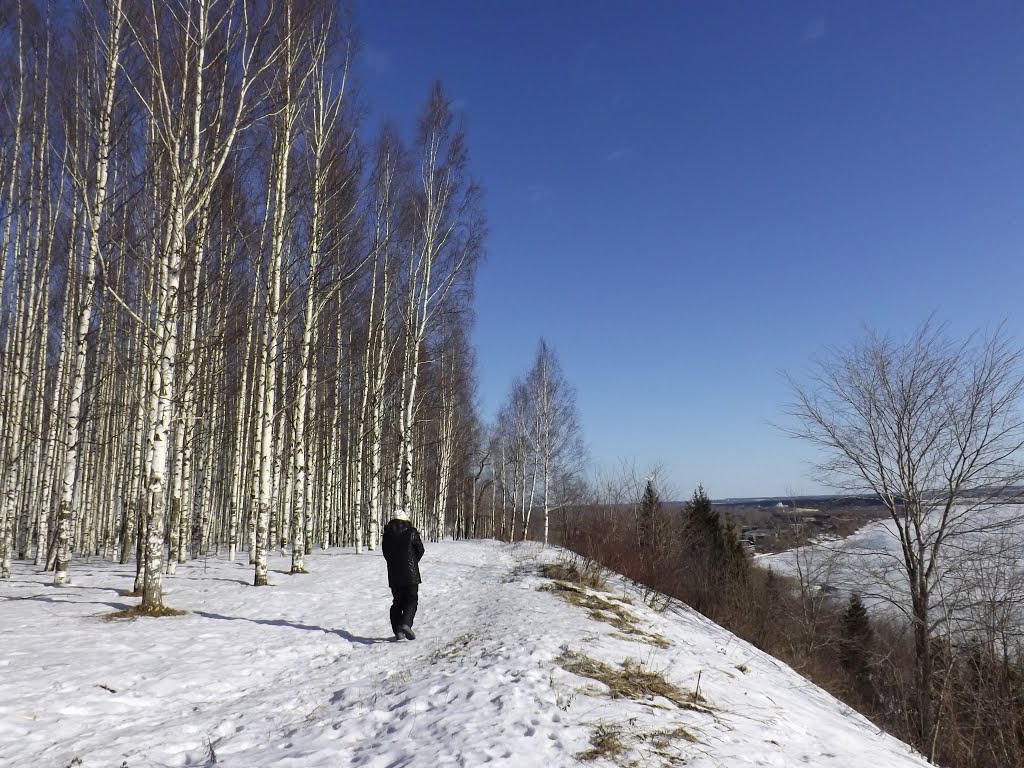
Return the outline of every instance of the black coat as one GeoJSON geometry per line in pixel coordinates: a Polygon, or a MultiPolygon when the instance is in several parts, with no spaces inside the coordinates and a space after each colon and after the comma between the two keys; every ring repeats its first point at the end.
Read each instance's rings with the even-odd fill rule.
{"type": "Polygon", "coordinates": [[[425,551],[418,531],[407,521],[395,519],[386,524],[383,530],[382,550],[387,563],[389,588],[405,587],[421,583],[418,563],[425,551]]]}

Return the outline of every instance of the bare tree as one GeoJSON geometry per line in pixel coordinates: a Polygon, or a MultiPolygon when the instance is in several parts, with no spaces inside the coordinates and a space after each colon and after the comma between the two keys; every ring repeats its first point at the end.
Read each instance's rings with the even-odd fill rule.
{"type": "Polygon", "coordinates": [[[304,571],[313,543],[375,545],[381,514],[394,503],[410,504],[431,523],[431,536],[466,518],[468,503],[467,425],[473,423],[473,357],[466,341],[473,280],[485,227],[459,121],[439,88],[433,90],[409,148],[389,125],[365,168],[353,58],[357,38],[350,13],[329,0],[188,0],[172,3],[95,0],[77,4],[0,1],[0,138],[0,578],[10,573],[14,560],[33,556],[66,584],[76,556],[134,559],[142,612],[163,614],[163,580],[190,557],[224,548],[231,559],[247,542],[257,584],[265,583],[269,548],[292,546],[292,571],[304,571]]]}
{"type": "Polygon", "coordinates": [[[866,337],[818,362],[808,382],[788,378],[796,398],[786,411],[796,422],[786,431],[822,449],[824,457],[817,467],[820,478],[843,491],[876,493],[889,512],[900,549],[898,566],[906,587],[905,598],[896,604],[911,620],[916,658],[916,744],[934,759],[941,720],[935,637],[945,629],[937,601],[939,586],[949,591],[951,570],[941,579],[944,558],[967,547],[987,530],[1007,525],[1006,518],[989,512],[1024,475],[1020,459],[1024,436],[1021,402],[1024,391],[1020,352],[1008,343],[1000,326],[991,336],[952,340],[944,327],[928,319],[902,344],[868,330],[866,337]]]}
{"type": "Polygon", "coordinates": [[[520,379],[513,383],[508,399],[498,415],[496,431],[498,466],[501,487],[502,531],[507,532],[509,541],[514,541],[517,515],[522,521],[524,539],[528,530],[536,495],[537,467],[529,428],[531,403],[529,391],[524,381],[520,379]],[[504,520],[506,511],[510,513],[508,521],[504,520]]]}
{"type": "Polygon", "coordinates": [[[365,538],[371,550],[375,549],[380,535],[381,469],[386,408],[386,388],[393,346],[389,344],[389,323],[390,295],[393,284],[393,255],[398,204],[403,170],[401,160],[403,152],[394,127],[385,123],[375,143],[368,187],[371,195],[369,221],[371,231],[368,297],[366,303],[366,339],[363,354],[363,369],[360,405],[356,413],[356,436],[354,493],[356,510],[355,541],[357,551],[361,551],[365,538]]]}
{"type": "MultiPolygon", "coordinates": [[[[339,116],[343,106],[351,56],[351,41],[347,40],[343,64],[337,89],[326,73],[327,33],[331,22],[329,17],[323,20],[315,37],[320,41],[312,46],[310,104],[307,113],[308,172],[311,182],[308,253],[305,266],[306,282],[302,314],[298,380],[293,419],[292,475],[295,487],[290,497],[293,501],[293,547],[291,573],[305,572],[303,557],[311,531],[307,531],[309,491],[306,451],[306,420],[316,340],[316,314],[327,304],[317,293],[317,283],[320,278],[320,266],[327,237],[326,208],[331,197],[341,197],[346,188],[355,186],[355,170],[345,167],[345,150],[353,139],[352,130],[342,133],[341,145],[332,154],[330,143],[339,126],[339,116]],[[334,189],[329,188],[330,176],[335,177],[334,189]]],[[[354,201],[335,228],[341,230],[354,214],[354,201]]],[[[356,201],[355,195],[349,194],[347,199],[356,201]]],[[[344,240],[345,234],[343,230],[337,237],[344,240]]]]}
{"type": "MultiPolygon", "coordinates": [[[[495,431],[496,446],[491,450],[497,457],[496,474],[502,487],[502,493],[521,520],[523,539],[528,535],[533,511],[539,507],[543,516],[542,541],[548,542],[550,513],[570,503],[582,471],[586,453],[573,389],[566,378],[554,350],[541,338],[533,365],[525,378],[514,383],[506,403],[499,414],[495,431]]],[[[510,529],[510,536],[514,538],[514,524],[510,529]]]]}
{"type": "Polygon", "coordinates": [[[536,447],[541,486],[543,521],[543,543],[548,544],[550,513],[572,500],[568,491],[572,486],[572,480],[581,474],[585,455],[580,421],[576,407],[575,393],[565,376],[555,353],[542,338],[539,343],[535,363],[528,376],[527,385],[532,394],[533,404],[533,442],[536,447]]]}
{"type": "Polygon", "coordinates": [[[66,448],[61,479],[61,491],[58,518],[57,555],[54,584],[68,583],[68,566],[70,559],[70,531],[75,480],[78,475],[80,424],[87,351],[86,342],[94,311],[93,295],[100,255],[100,231],[106,210],[108,167],[111,150],[111,124],[122,44],[121,36],[124,20],[120,0],[113,0],[107,9],[107,30],[94,33],[97,41],[105,39],[101,61],[104,68],[99,77],[103,88],[96,130],[95,162],[82,176],[75,191],[82,196],[85,211],[86,245],[82,301],[76,326],[71,366],[72,381],[69,405],[63,429],[66,448]]]}
{"type": "Polygon", "coordinates": [[[190,244],[191,228],[205,207],[230,156],[237,136],[252,122],[252,93],[264,70],[278,60],[276,52],[260,58],[261,42],[268,21],[251,17],[241,2],[216,7],[208,0],[180,9],[151,7],[134,23],[153,97],[142,100],[157,144],[157,157],[168,180],[155,205],[161,213],[158,236],[156,296],[152,303],[152,337],[150,355],[150,426],[145,471],[149,505],[142,609],[155,612],[163,610],[162,570],[168,464],[174,457],[169,451],[177,394],[175,385],[178,356],[181,275],[187,254],[197,252],[190,244]]]}
{"type": "Polygon", "coordinates": [[[435,83],[428,97],[419,125],[416,147],[418,159],[418,183],[411,199],[411,228],[403,274],[403,294],[404,352],[401,371],[399,423],[399,478],[394,495],[395,507],[407,507],[413,502],[416,460],[415,424],[417,409],[422,395],[419,391],[423,348],[428,335],[434,330],[440,310],[470,295],[465,289],[471,283],[482,248],[485,224],[480,204],[481,190],[469,175],[468,152],[464,134],[440,83],[435,83]]]}

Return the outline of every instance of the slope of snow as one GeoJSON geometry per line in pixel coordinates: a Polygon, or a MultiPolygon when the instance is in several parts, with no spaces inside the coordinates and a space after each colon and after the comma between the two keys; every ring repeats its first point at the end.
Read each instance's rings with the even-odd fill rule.
{"type": "Polygon", "coordinates": [[[395,643],[388,624],[389,591],[380,554],[333,550],[308,557],[309,575],[287,576],[288,558],[271,559],[271,588],[252,588],[250,566],[214,558],[187,563],[166,581],[168,605],[190,612],[181,617],[106,621],[103,615],[138,602],[118,594],[132,586],[134,568],[103,562],[75,563],[72,586],[57,588],[28,564],[16,563],[12,580],[0,584],[0,765],[41,767],[260,766],[315,768],[330,766],[576,766],[598,735],[621,750],[614,760],[599,756],[592,765],[809,766],[816,768],[908,768],[928,763],[790,669],[681,605],[653,612],[622,579],[609,579],[610,593],[594,597],[633,615],[647,635],[628,635],[542,587],[539,563],[558,558],[558,550],[486,542],[427,544],[415,641],[395,643]],[[585,655],[617,668],[627,659],[704,698],[701,705],[685,709],[661,697],[614,698],[603,683],[565,671],[566,651],[585,655]]]}

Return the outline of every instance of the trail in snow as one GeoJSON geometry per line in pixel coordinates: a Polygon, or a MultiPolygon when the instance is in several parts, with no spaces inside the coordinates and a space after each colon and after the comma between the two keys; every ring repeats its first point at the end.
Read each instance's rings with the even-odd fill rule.
{"type": "Polygon", "coordinates": [[[289,558],[271,558],[272,588],[252,588],[250,565],[215,559],[187,563],[167,580],[167,604],[190,612],[182,617],[108,622],[102,616],[138,602],[117,593],[132,586],[134,568],[102,562],[76,563],[71,587],[57,588],[28,564],[16,563],[13,580],[0,585],[0,766],[67,766],[77,757],[86,768],[169,766],[368,766],[577,766],[596,731],[615,734],[623,750],[612,764],[719,766],[812,766],[823,768],[900,768],[928,763],[795,673],[682,605],[654,612],[619,578],[608,582],[615,595],[597,596],[633,613],[646,631],[664,638],[665,648],[626,635],[541,587],[538,562],[557,558],[557,550],[486,542],[427,543],[415,642],[395,642],[390,635],[385,568],[380,554],[333,550],[308,557],[309,575],[287,575],[289,558]],[[637,701],[611,697],[603,684],[565,671],[558,659],[568,649],[617,667],[629,658],[689,691],[699,685],[710,711],[685,710],[660,697],[637,701]]]}

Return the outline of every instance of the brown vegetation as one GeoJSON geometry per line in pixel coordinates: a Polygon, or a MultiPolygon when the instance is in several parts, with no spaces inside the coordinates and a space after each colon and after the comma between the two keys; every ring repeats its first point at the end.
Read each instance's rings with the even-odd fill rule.
{"type": "Polygon", "coordinates": [[[669,681],[661,674],[646,668],[637,660],[627,659],[617,668],[577,652],[566,650],[557,660],[562,667],[572,673],[604,684],[612,697],[651,702],[660,697],[681,708],[701,712],[710,712],[705,699],[698,692],[686,690],[669,681]]]}
{"type": "Polygon", "coordinates": [[[131,608],[117,611],[107,614],[103,617],[106,621],[129,620],[133,620],[140,617],[151,617],[155,618],[187,615],[188,611],[174,609],[166,606],[162,606],[155,608],[142,605],[131,608]]]}
{"type": "MultiPolygon", "coordinates": [[[[591,619],[607,623],[614,627],[620,637],[646,643],[662,648],[668,647],[669,643],[661,636],[643,629],[635,615],[625,607],[625,601],[618,598],[607,599],[602,596],[591,594],[585,587],[593,589],[602,589],[604,585],[598,587],[578,581],[574,584],[563,580],[554,580],[549,584],[541,585],[540,590],[553,592],[571,604],[587,609],[591,619]]],[[[549,578],[553,578],[548,573],[566,573],[567,569],[561,564],[544,566],[543,570],[549,578]]],[[[580,573],[573,569],[569,572],[580,573]]]]}
{"type": "MultiPolygon", "coordinates": [[[[561,522],[562,544],[586,560],[592,560],[626,576],[650,591],[682,600],[752,644],[783,661],[897,737],[912,743],[918,721],[914,641],[909,627],[897,621],[865,616],[860,624],[849,603],[766,569],[751,566],[741,577],[717,578],[715,589],[708,589],[706,562],[702,564],[686,535],[685,512],[661,511],[654,527],[661,533],[653,555],[644,555],[638,545],[638,518],[597,506],[569,511],[561,522]]],[[[933,748],[938,764],[952,768],[1017,768],[1024,764],[1024,670],[1019,657],[1010,653],[1009,637],[993,637],[986,643],[967,648],[954,646],[949,639],[936,639],[934,654],[937,660],[936,693],[941,721],[933,748]]],[[[600,680],[619,671],[592,666],[567,656],[563,661],[580,674],[600,680]]],[[[588,599],[580,597],[580,604],[589,607],[588,599]]]]}

